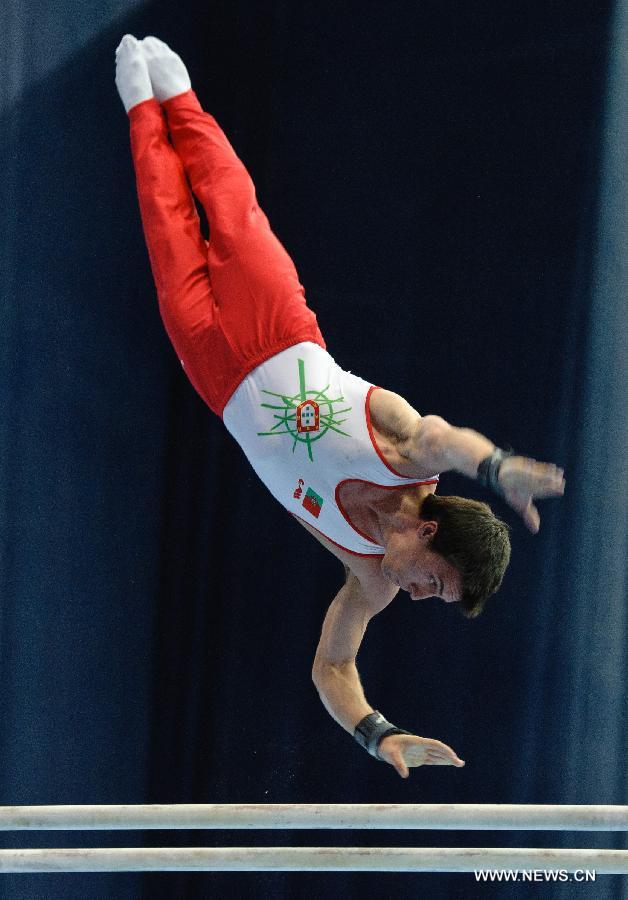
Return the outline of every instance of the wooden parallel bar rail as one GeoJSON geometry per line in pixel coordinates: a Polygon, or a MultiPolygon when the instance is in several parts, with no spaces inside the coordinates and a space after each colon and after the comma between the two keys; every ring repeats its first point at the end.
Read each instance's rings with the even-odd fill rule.
{"type": "Polygon", "coordinates": [[[0,806],[0,830],[133,830],[158,829],[371,829],[499,830],[628,831],[628,806],[592,805],[442,804],[167,804],[140,805],[0,806]]]}
{"type": "Polygon", "coordinates": [[[292,871],[467,872],[502,869],[523,871],[538,870],[594,872],[598,874],[628,874],[628,851],[591,849],[439,848],[271,847],[239,847],[235,848],[145,848],[0,850],[0,873],[183,871],[292,871]]]}

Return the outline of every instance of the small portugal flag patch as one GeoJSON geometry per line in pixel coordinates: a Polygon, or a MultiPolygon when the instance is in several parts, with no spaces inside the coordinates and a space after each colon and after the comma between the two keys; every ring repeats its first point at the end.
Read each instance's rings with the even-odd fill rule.
{"type": "Polygon", "coordinates": [[[319,517],[323,503],[323,499],[311,488],[308,488],[302,503],[303,507],[316,518],[319,517]]]}

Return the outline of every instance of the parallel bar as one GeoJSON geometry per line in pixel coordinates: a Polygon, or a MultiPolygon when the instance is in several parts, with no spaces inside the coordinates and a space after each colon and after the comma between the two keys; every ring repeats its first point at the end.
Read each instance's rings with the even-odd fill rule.
{"type": "Polygon", "coordinates": [[[0,830],[110,830],[165,829],[402,829],[628,831],[628,806],[591,805],[425,804],[200,804],[156,805],[0,806],[0,830]]]}
{"type": "Polygon", "coordinates": [[[616,850],[488,848],[406,848],[287,847],[243,848],[147,848],[0,850],[0,873],[55,872],[206,871],[367,871],[392,872],[469,872],[491,869],[593,871],[597,874],[628,874],[628,851],[616,850]]]}

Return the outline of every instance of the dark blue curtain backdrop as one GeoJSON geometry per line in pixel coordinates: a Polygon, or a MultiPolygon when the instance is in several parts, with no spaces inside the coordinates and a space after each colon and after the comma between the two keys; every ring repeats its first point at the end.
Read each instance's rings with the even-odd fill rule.
{"type": "MultiPolygon", "coordinates": [[[[626,803],[626,587],[627,535],[626,219],[627,19],[624,4],[572,2],[326,2],[99,3],[6,0],[2,7],[1,327],[0,804],[192,802],[473,802],[626,803]],[[473,623],[436,600],[416,606],[402,596],[370,626],[358,663],[368,699],[402,727],[449,742],[468,761],[465,769],[418,768],[407,782],[369,757],[326,715],[309,677],[324,611],[342,582],[342,568],[272,500],[229,435],[188,385],[160,323],[136,199],[126,117],[114,86],[114,51],[123,33],[159,35],[183,55],[202,103],[218,118],[256,182],[260,204],[294,260],[334,357],[346,368],[404,395],[423,413],[437,413],[532,455],[565,464],[568,488],[563,500],[543,503],[541,532],[533,538],[497,500],[494,507],[513,525],[513,561],[501,592],[473,623]]],[[[600,876],[594,885],[477,886],[471,875],[172,874],[2,876],[0,897],[19,898],[343,897],[347,898],[628,897],[622,878],[600,876]]],[[[623,835],[530,833],[153,833],[3,835],[2,846],[302,844],[625,846],[623,835]]],[[[476,484],[447,474],[440,490],[488,499],[476,484]]]]}

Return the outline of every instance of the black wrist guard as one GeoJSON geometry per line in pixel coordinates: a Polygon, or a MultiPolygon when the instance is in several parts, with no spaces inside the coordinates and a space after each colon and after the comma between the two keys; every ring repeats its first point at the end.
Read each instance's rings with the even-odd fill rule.
{"type": "Polygon", "coordinates": [[[477,472],[477,480],[484,486],[490,489],[498,495],[503,496],[503,491],[498,481],[499,471],[504,460],[516,454],[515,450],[503,450],[496,447],[492,453],[488,456],[479,464],[477,472]]]}
{"type": "Polygon", "coordinates": [[[410,732],[396,727],[386,720],[378,711],[374,712],[364,717],[355,728],[354,735],[355,740],[363,747],[374,757],[382,761],[382,758],[378,752],[378,747],[383,738],[395,734],[409,734],[410,732]]]}

